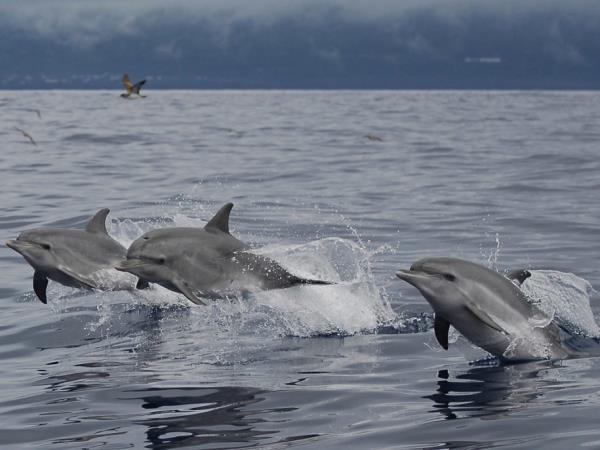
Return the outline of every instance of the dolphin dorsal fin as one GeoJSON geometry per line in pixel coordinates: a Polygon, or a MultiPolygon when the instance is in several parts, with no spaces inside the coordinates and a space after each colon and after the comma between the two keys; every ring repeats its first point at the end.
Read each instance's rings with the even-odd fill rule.
{"type": "Polygon", "coordinates": [[[437,314],[435,314],[434,327],[435,335],[438,342],[445,350],[448,350],[448,336],[450,323],[437,314]]]}
{"type": "Polygon", "coordinates": [[[110,211],[107,207],[98,211],[90,220],[86,226],[86,231],[91,233],[104,234],[108,235],[105,222],[106,222],[106,218],[110,211]]]}
{"type": "Polygon", "coordinates": [[[530,277],[531,277],[531,273],[529,270],[525,269],[516,269],[507,274],[507,278],[518,283],[518,285],[522,285],[525,280],[530,277]]]}
{"type": "Polygon", "coordinates": [[[205,229],[210,229],[217,230],[221,231],[225,233],[229,233],[229,218],[233,203],[228,203],[223,206],[205,226],[205,229]]]}

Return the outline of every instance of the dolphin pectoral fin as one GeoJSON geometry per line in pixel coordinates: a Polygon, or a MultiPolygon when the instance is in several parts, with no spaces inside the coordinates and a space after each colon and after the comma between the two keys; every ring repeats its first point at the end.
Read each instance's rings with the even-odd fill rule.
{"type": "Polygon", "coordinates": [[[231,210],[233,207],[233,203],[228,203],[223,206],[205,226],[204,228],[210,230],[217,230],[229,234],[229,218],[231,210]]]}
{"type": "Polygon", "coordinates": [[[512,271],[507,274],[507,278],[518,283],[520,286],[527,278],[531,277],[531,273],[529,270],[525,269],[517,269],[512,271]]]}
{"type": "Polygon", "coordinates": [[[183,295],[195,304],[200,305],[205,305],[207,304],[197,297],[189,286],[185,281],[177,280],[172,283],[183,295]]]}
{"type": "Polygon", "coordinates": [[[138,280],[136,284],[136,289],[141,290],[149,288],[149,283],[146,281],[140,278],[138,278],[138,280]]]}
{"type": "Polygon", "coordinates": [[[96,288],[94,281],[88,279],[81,275],[74,272],[70,269],[62,265],[57,266],[57,268],[66,275],[74,280],[81,285],[76,287],[92,289],[96,288]]]}
{"type": "Polygon", "coordinates": [[[438,342],[445,350],[448,350],[448,336],[450,323],[446,320],[437,314],[435,314],[434,327],[435,335],[438,342]]]}
{"type": "Polygon", "coordinates": [[[48,278],[39,272],[35,270],[33,278],[33,288],[35,293],[38,298],[43,304],[47,304],[46,290],[48,283],[48,278]]]}
{"type": "Polygon", "coordinates": [[[86,226],[86,231],[92,233],[109,235],[106,228],[106,218],[110,211],[108,208],[103,208],[96,213],[90,220],[86,226]]]}
{"type": "Polygon", "coordinates": [[[466,309],[478,319],[482,322],[491,328],[502,333],[505,333],[505,330],[487,313],[481,309],[477,307],[466,306],[466,309]]]}

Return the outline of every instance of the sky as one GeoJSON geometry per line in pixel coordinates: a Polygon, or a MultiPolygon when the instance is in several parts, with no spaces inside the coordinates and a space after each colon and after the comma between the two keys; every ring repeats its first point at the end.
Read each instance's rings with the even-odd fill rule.
{"type": "Polygon", "coordinates": [[[126,71],[132,80],[147,79],[147,88],[240,88],[368,89],[600,89],[600,1],[594,0],[179,0],[0,0],[0,89],[59,88],[120,88],[121,75],[126,71]]]}

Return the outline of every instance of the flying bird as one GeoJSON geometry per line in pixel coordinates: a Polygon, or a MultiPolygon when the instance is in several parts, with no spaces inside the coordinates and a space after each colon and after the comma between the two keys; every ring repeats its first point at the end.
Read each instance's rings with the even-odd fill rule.
{"type": "Polygon", "coordinates": [[[125,98],[129,98],[133,94],[135,94],[142,98],[146,96],[140,94],[141,87],[145,84],[146,80],[141,80],[134,84],[132,84],[127,73],[125,73],[122,78],[122,83],[124,88],[127,92],[121,94],[121,97],[125,98]]]}
{"type": "Polygon", "coordinates": [[[35,146],[37,146],[37,144],[33,137],[28,133],[24,130],[17,127],[14,129],[18,131],[26,138],[35,146]]]}

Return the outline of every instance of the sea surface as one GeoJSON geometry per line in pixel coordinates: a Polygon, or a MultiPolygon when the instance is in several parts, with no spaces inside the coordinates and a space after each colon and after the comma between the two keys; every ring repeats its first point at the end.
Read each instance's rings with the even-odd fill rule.
{"type": "Polygon", "coordinates": [[[231,233],[300,275],[337,281],[336,285],[295,287],[195,306],[179,295],[158,287],[145,291],[81,291],[49,282],[47,306],[39,302],[32,291],[32,269],[20,255],[0,246],[0,448],[5,449],[289,449],[600,449],[600,356],[503,365],[452,332],[449,351],[442,350],[433,337],[431,308],[414,288],[396,278],[394,272],[425,256],[456,256],[499,270],[531,268],[534,276],[523,285],[533,295],[547,299],[558,317],[591,334],[599,314],[600,258],[600,92],[207,91],[146,91],[146,99],[122,100],[118,91],[0,91],[0,239],[13,239],[23,230],[40,226],[81,228],[98,209],[109,206],[108,232],[126,246],[148,229],[170,226],[202,226],[225,202],[233,202],[231,233]],[[30,134],[35,145],[16,128],[30,134]]]}

